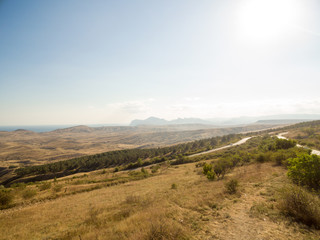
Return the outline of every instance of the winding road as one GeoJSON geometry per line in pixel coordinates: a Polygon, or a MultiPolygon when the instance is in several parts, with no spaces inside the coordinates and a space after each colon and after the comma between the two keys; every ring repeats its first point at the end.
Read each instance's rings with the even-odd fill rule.
{"type": "Polygon", "coordinates": [[[187,157],[192,157],[201,155],[217,151],[228,148],[239,145],[243,144],[247,141],[253,137],[246,137],[248,138],[244,138],[235,143],[231,144],[218,148],[202,152],[190,155],[187,157]]]}
{"type": "MultiPolygon", "coordinates": [[[[304,149],[309,149],[311,150],[311,154],[314,154],[320,156],[320,152],[319,150],[315,150],[310,148],[309,147],[298,144],[296,144],[297,147],[306,148],[304,149]]],[[[288,140],[289,139],[285,137],[282,135],[288,134],[288,132],[284,132],[279,134],[276,136],[280,139],[284,139],[288,140]]]]}

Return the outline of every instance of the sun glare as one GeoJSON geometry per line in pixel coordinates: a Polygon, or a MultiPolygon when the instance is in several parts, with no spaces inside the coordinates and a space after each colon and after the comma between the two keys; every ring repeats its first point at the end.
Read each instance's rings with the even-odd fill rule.
{"type": "Polygon", "coordinates": [[[302,9],[299,5],[297,0],[247,0],[242,2],[238,10],[237,18],[236,20],[238,29],[238,35],[245,41],[249,43],[255,43],[260,44],[274,42],[280,40],[286,36],[291,26],[298,22],[301,17],[301,13],[302,9]]]}

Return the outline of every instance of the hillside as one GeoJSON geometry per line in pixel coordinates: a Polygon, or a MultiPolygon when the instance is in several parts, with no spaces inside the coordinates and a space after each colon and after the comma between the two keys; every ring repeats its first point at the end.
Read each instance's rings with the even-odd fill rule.
{"type": "Polygon", "coordinates": [[[22,130],[10,132],[0,132],[0,167],[16,166],[35,165],[46,163],[59,161],[77,157],[110,151],[141,147],[146,148],[171,145],[189,141],[235,133],[257,130],[273,127],[275,125],[262,124],[249,126],[222,128],[214,128],[203,125],[193,124],[187,124],[185,125],[155,126],[123,127],[124,126],[111,127],[94,127],[80,126],[56,130],[49,132],[38,133],[30,131],[22,130]]]}
{"type": "MultiPolygon", "coordinates": [[[[15,196],[9,208],[0,210],[0,239],[106,239],[135,239],[218,239],[223,240],[254,239],[318,239],[320,232],[316,227],[311,227],[295,220],[292,216],[288,216],[283,208],[284,195],[288,188],[294,187],[287,176],[286,157],[306,153],[306,149],[294,147],[284,149],[282,145],[277,145],[277,138],[266,135],[255,137],[241,145],[191,158],[192,162],[182,161],[177,165],[170,161],[132,170],[116,171],[113,167],[85,173],[78,173],[71,176],[41,182],[26,184],[17,184],[7,189],[15,196]],[[204,163],[218,166],[224,162],[232,162],[225,174],[211,181],[203,174],[204,163]],[[227,187],[231,180],[237,180],[238,187],[231,188],[227,187]],[[281,162],[277,160],[280,155],[284,155],[281,162]]],[[[314,197],[313,203],[318,204],[319,200],[314,197]]],[[[320,212],[320,205],[316,211],[320,212]]]]}

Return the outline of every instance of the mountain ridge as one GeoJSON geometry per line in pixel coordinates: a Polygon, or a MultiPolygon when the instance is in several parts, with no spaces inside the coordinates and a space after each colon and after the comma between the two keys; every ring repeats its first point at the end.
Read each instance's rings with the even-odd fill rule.
{"type": "Polygon", "coordinates": [[[138,119],[132,120],[129,126],[150,125],[163,125],[186,124],[193,124],[216,125],[220,126],[231,125],[235,125],[248,124],[261,123],[258,121],[273,121],[275,122],[280,121],[290,123],[295,123],[300,122],[320,119],[320,114],[281,114],[277,115],[271,115],[252,117],[248,116],[244,116],[233,118],[212,118],[208,119],[192,118],[179,118],[172,120],[166,120],[162,118],[158,118],[153,116],[143,120],[138,119]]]}

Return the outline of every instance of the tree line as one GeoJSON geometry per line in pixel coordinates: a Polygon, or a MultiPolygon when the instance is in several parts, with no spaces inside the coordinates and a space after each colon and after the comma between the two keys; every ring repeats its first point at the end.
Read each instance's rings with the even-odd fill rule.
{"type": "Polygon", "coordinates": [[[184,143],[166,147],[145,149],[138,149],[140,148],[122,150],[112,151],[98,154],[90,155],[52,163],[40,165],[23,167],[14,170],[18,177],[46,174],[52,174],[64,172],[69,173],[67,175],[79,172],[86,172],[104,168],[115,167],[121,166],[125,169],[129,169],[142,166],[146,166],[151,164],[173,159],[181,155],[185,156],[199,152],[212,149],[218,145],[223,144],[235,139],[239,139],[240,134],[231,134],[223,136],[219,136],[206,139],[197,140],[192,142],[184,143]]]}

